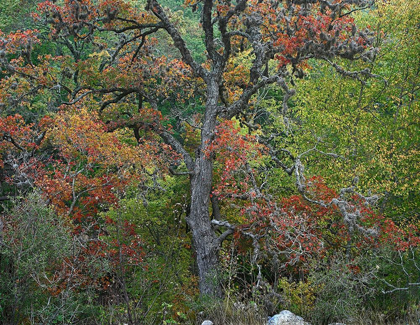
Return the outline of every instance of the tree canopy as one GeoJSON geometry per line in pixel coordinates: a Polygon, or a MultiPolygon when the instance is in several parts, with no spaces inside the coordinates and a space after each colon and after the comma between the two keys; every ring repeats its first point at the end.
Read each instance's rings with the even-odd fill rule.
{"type": "MultiPolygon", "coordinates": [[[[0,284],[0,315],[10,323],[32,322],[51,323],[95,322],[164,323],[199,321],[199,313],[190,304],[208,298],[228,304],[232,298],[257,302],[260,317],[275,313],[279,306],[299,308],[316,322],[344,319],[371,298],[371,310],[399,294],[408,315],[414,311],[407,307],[418,303],[418,282],[420,233],[418,219],[418,115],[419,67],[418,4],[414,1],[393,0],[386,4],[362,0],[317,1],[226,0],[173,1],[65,0],[21,3],[25,25],[6,15],[17,2],[0,9],[0,66],[0,153],[3,209],[0,224],[0,267],[8,275],[0,284]],[[341,294],[340,286],[331,286],[329,292],[320,281],[333,272],[343,273],[339,283],[349,292],[348,301],[333,308],[330,295],[341,294]],[[290,291],[306,290],[308,309],[303,309],[290,291]],[[28,253],[41,262],[33,271],[28,253]],[[351,298],[354,309],[346,307],[351,298]],[[52,230],[54,236],[42,235],[52,230]]],[[[216,315],[215,309],[205,312],[216,315]]]]}

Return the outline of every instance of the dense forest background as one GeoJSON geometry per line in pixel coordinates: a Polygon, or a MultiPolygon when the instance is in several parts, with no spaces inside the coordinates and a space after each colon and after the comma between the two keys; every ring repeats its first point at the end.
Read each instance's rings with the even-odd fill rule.
{"type": "Polygon", "coordinates": [[[0,324],[199,324],[206,318],[217,324],[266,324],[267,317],[287,308],[313,324],[418,324],[420,313],[419,139],[420,3],[415,0],[366,1],[360,0],[315,1],[197,0],[1,0],[0,9],[0,324]]]}

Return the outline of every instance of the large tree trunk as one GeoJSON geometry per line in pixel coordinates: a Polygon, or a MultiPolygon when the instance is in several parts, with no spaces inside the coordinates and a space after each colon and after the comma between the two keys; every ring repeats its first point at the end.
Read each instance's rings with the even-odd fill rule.
{"type": "Polygon", "coordinates": [[[213,164],[211,155],[205,153],[207,148],[213,139],[216,126],[217,116],[218,87],[216,81],[208,83],[207,92],[206,111],[203,120],[201,136],[201,147],[195,161],[194,172],[191,181],[191,206],[190,213],[187,219],[188,224],[192,231],[193,238],[196,254],[196,258],[199,274],[199,286],[201,295],[208,295],[218,297],[222,296],[219,278],[217,276],[219,269],[219,259],[218,255],[219,247],[219,242],[215,233],[212,227],[209,210],[212,181],[213,164]]]}
{"type": "Polygon", "coordinates": [[[219,265],[218,254],[219,245],[215,234],[212,228],[209,213],[209,196],[211,187],[212,163],[207,159],[200,157],[197,162],[197,174],[194,175],[191,186],[191,210],[187,220],[188,224],[192,231],[194,247],[196,254],[196,259],[199,275],[199,286],[201,294],[219,297],[222,297],[219,281],[217,277],[219,265]]]}

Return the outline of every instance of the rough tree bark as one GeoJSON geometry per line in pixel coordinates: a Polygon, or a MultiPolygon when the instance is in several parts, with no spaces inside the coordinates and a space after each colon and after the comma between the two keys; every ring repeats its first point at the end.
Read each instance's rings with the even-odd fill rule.
{"type": "Polygon", "coordinates": [[[221,297],[222,293],[216,277],[218,269],[219,261],[218,256],[219,244],[211,223],[209,211],[210,199],[213,175],[213,165],[212,158],[206,155],[206,147],[210,144],[213,139],[216,126],[217,109],[217,105],[219,97],[218,90],[218,84],[214,81],[208,84],[206,108],[201,135],[201,148],[195,161],[194,172],[191,179],[191,202],[190,213],[187,219],[188,224],[192,231],[194,245],[197,256],[196,257],[200,281],[199,285],[201,294],[221,297]]]}

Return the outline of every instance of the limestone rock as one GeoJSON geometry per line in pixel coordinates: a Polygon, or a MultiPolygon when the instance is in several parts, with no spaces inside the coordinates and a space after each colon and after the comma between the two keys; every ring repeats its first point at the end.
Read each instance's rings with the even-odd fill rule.
{"type": "Polygon", "coordinates": [[[287,310],[284,310],[278,314],[275,315],[269,319],[267,325],[309,325],[309,323],[305,322],[302,317],[298,316],[287,310]]]}
{"type": "Polygon", "coordinates": [[[213,325],[214,323],[213,322],[209,320],[204,320],[206,321],[203,321],[201,325],[213,325]]]}

